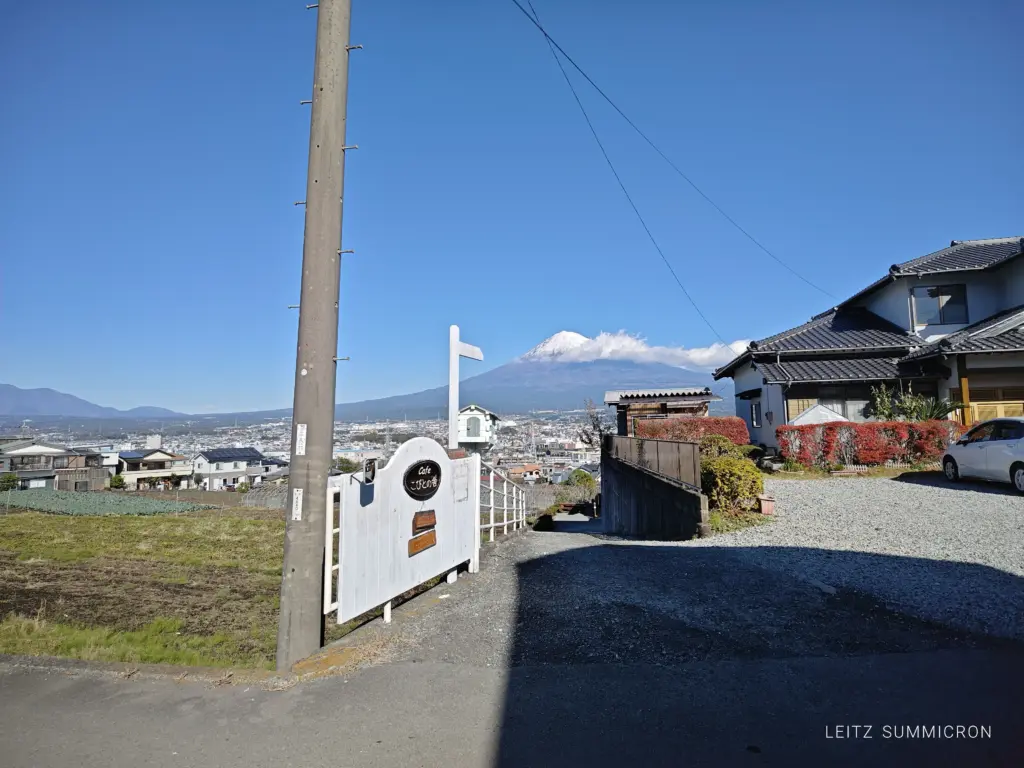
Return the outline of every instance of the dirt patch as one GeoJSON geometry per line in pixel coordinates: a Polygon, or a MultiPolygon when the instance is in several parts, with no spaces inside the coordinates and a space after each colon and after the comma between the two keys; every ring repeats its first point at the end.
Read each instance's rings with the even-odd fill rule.
{"type": "Polygon", "coordinates": [[[84,563],[59,563],[48,561],[19,561],[11,553],[0,553],[0,617],[13,613],[57,623],[129,631],[139,630],[158,618],[180,619],[182,634],[202,636],[224,635],[236,654],[261,665],[274,659],[279,593],[279,578],[229,567],[189,566],[141,561],[97,559],[84,563]]]}

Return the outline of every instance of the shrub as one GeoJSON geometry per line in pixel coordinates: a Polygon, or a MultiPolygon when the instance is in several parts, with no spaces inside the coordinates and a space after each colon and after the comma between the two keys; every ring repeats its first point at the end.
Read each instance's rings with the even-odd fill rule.
{"type": "Polygon", "coordinates": [[[112,489],[123,489],[125,486],[125,482],[123,476],[120,474],[116,474],[111,477],[109,487],[112,489]]]}
{"type": "Polygon", "coordinates": [[[18,486],[19,482],[17,474],[13,473],[5,473],[0,476],[0,491],[15,490],[18,486]]]}
{"type": "Polygon", "coordinates": [[[596,482],[592,475],[587,472],[580,469],[575,469],[569,476],[563,485],[570,486],[579,486],[593,490],[596,486],[596,482]]]}
{"type": "Polygon", "coordinates": [[[236,492],[241,493],[247,493],[250,489],[250,485],[246,482],[242,482],[236,486],[236,492]]]}
{"type": "Polygon", "coordinates": [[[842,464],[878,465],[890,461],[911,462],[934,461],[941,457],[947,445],[960,434],[961,426],[953,421],[925,421],[921,422],[874,422],[860,423],[838,422],[814,425],[778,427],[777,435],[783,456],[806,466],[827,467],[842,464]]]}
{"type": "Polygon", "coordinates": [[[701,483],[703,493],[708,497],[710,506],[719,509],[749,509],[757,505],[757,497],[763,493],[763,477],[754,463],[746,459],[726,456],[703,460],[701,466],[701,483]]]}
{"type": "Polygon", "coordinates": [[[750,438],[746,424],[740,417],[679,417],[659,419],[644,419],[636,421],[636,436],[657,439],[698,442],[706,435],[720,435],[726,437],[735,445],[739,446],[749,444],[750,438]]]}
{"type": "Polygon", "coordinates": [[[717,458],[723,456],[729,456],[740,457],[739,448],[728,438],[719,434],[706,434],[699,439],[699,450],[702,459],[707,458],[717,458]]]}

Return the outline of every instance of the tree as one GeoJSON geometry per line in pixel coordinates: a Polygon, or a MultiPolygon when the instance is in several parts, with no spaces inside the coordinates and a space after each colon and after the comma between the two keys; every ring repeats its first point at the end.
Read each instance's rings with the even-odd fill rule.
{"type": "Polygon", "coordinates": [[[202,484],[205,477],[200,473],[194,473],[192,477],[192,483],[194,488],[202,489],[202,484]]]}
{"type": "Polygon", "coordinates": [[[360,463],[344,457],[340,457],[334,462],[337,469],[344,473],[353,473],[361,470],[360,463]]]}
{"type": "Polygon", "coordinates": [[[872,416],[881,421],[908,421],[913,422],[945,419],[954,412],[965,408],[965,404],[942,399],[938,399],[913,393],[912,385],[908,385],[908,389],[898,394],[883,383],[871,389],[872,400],[870,410],[872,416]]]}
{"type": "Polygon", "coordinates": [[[17,489],[19,484],[18,476],[14,473],[6,473],[0,476],[0,491],[8,491],[17,489]]]}
{"type": "Polygon", "coordinates": [[[569,478],[565,481],[565,485],[582,487],[593,490],[596,486],[596,481],[590,474],[580,469],[576,469],[570,474],[569,478]]]}
{"type": "Polygon", "coordinates": [[[116,474],[111,477],[110,484],[110,489],[123,489],[125,486],[125,480],[121,474],[116,474]]]}
{"type": "Polygon", "coordinates": [[[248,482],[241,482],[236,487],[236,493],[246,493],[250,490],[250,486],[248,482]]]}
{"type": "Polygon", "coordinates": [[[587,417],[587,421],[578,434],[579,440],[586,445],[595,448],[600,448],[603,442],[603,437],[609,431],[603,421],[601,413],[592,399],[588,398],[585,402],[587,417]]]}

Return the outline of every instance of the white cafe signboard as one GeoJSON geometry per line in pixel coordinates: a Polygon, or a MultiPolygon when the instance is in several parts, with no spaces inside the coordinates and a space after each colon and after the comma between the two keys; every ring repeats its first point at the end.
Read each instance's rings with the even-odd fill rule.
{"type": "Polygon", "coordinates": [[[338,557],[338,623],[342,623],[385,603],[420,584],[469,562],[471,572],[478,570],[479,542],[480,457],[449,459],[445,450],[434,440],[418,436],[401,445],[386,466],[377,469],[372,483],[365,483],[362,471],[342,477],[341,487],[331,490],[340,494],[338,557]]]}

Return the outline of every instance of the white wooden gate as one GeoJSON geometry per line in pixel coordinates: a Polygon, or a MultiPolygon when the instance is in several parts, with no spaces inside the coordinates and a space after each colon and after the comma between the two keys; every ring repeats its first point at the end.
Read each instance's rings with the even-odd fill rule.
{"type": "Polygon", "coordinates": [[[383,604],[432,578],[450,572],[468,561],[471,573],[479,570],[480,457],[449,459],[445,450],[433,439],[416,437],[401,445],[387,465],[377,470],[373,484],[365,483],[362,471],[341,477],[341,486],[329,489],[327,504],[327,535],[325,557],[324,614],[337,610],[337,622],[343,623],[383,604]]]}

